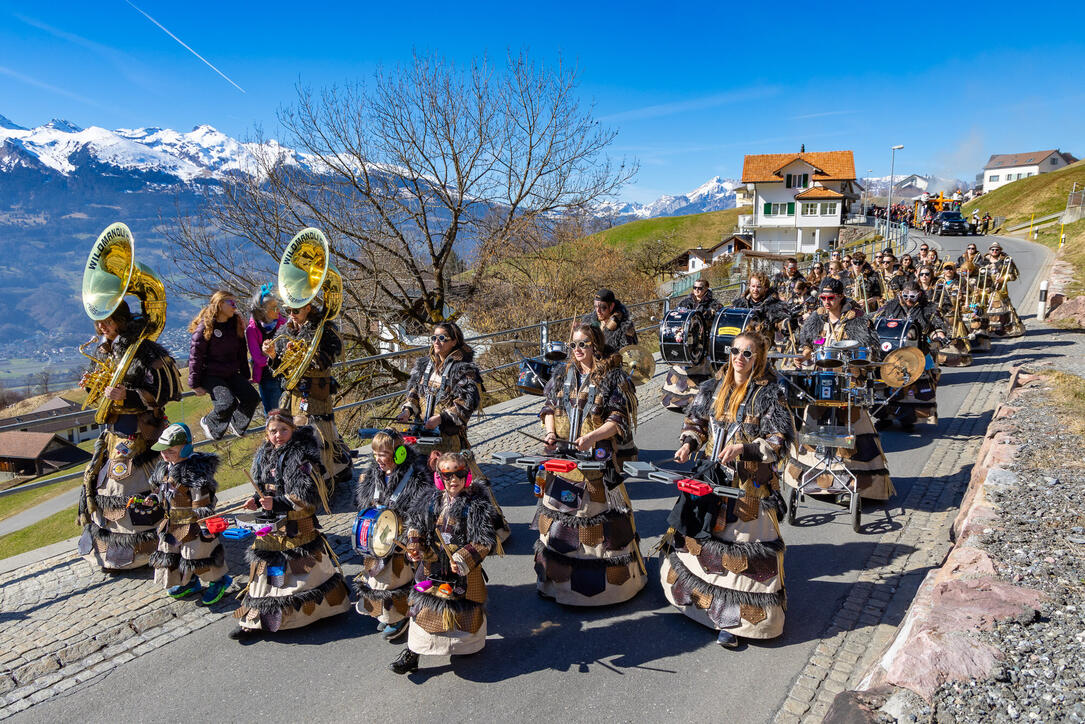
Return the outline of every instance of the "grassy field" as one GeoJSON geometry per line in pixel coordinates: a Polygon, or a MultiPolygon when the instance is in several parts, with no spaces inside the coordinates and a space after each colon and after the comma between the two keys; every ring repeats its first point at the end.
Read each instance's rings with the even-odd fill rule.
{"type": "Polygon", "coordinates": [[[1076,182],[1078,190],[1085,188],[1085,161],[1081,161],[1054,172],[1039,175],[1015,181],[966,203],[963,208],[964,216],[970,216],[973,209],[977,209],[981,215],[988,212],[992,217],[1001,216],[1006,218],[1005,226],[1012,226],[1028,222],[1031,216],[1042,217],[1065,209],[1068,195],[1076,182]]]}
{"type": "Polygon", "coordinates": [[[680,216],[660,217],[635,221],[616,226],[593,235],[602,238],[613,245],[635,245],[665,237],[672,236],[683,249],[712,246],[734,231],[740,209],[727,210],[680,216]]]}
{"type": "Polygon", "coordinates": [[[80,535],[81,530],[75,521],[77,506],[72,506],[53,515],[31,526],[0,537],[0,560],[80,535]]]}

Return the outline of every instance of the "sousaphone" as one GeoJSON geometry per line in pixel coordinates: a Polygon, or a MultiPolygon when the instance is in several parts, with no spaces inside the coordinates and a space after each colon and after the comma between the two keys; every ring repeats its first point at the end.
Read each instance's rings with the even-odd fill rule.
{"type": "Polygon", "coordinates": [[[310,303],[320,294],[323,298],[323,312],[312,339],[307,344],[291,342],[279,357],[279,365],[273,372],[284,377],[283,390],[291,390],[296,386],[310,366],[312,358],[319,347],[325,323],[339,316],[342,303],[342,280],[335,266],[331,261],[329,243],[323,233],[316,228],[306,228],[297,234],[288,245],[282,256],[278,273],[279,294],[285,307],[300,308],[310,303]]]}

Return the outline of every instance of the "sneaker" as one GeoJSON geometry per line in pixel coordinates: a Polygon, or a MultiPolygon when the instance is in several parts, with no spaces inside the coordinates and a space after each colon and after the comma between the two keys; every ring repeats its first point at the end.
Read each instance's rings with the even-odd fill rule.
{"type": "Polygon", "coordinates": [[[203,589],[197,579],[191,579],[189,583],[170,587],[167,592],[169,596],[176,599],[180,599],[199,592],[203,589]]]}
{"type": "Polygon", "coordinates": [[[383,622],[378,622],[376,629],[377,632],[383,632],[387,627],[389,625],[383,622]]]}
{"type": "Polygon", "coordinates": [[[725,648],[734,649],[739,646],[739,640],[737,636],[725,630],[720,630],[717,640],[717,643],[725,648]]]}
{"type": "Polygon", "coordinates": [[[209,584],[200,602],[203,606],[210,606],[219,601],[225,594],[233,579],[230,575],[226,575],[222,578],[209,584]]]}
{"type": "Polygon", "coordinates": [[[405,619],[393,624],[387,624],[382,634],[385,639],[390,642],[394,642],[407,634],[409,619],[405,619]]]}
{"type": "Polygon", "coordinates": [[[216,441],[221,439],[221,436],[215,437],[211,432],[206,420],[206,416],[200,418],[199,424],[202,430],[207,438],[216,441]]]}
{"type": "Polygon", "coordinates": [[[397,659],[389,665],[389,669],[398,674],[405,674],[417,671],[419,667],[419,655],[408,648],[404,648],[397,659]]]}
{"type": "Polygon", "coordinates": [[[234,422],[230,422],[227,427],[227,432],[228,432],[237,438],[243,437],[245,431],[239,432],[238,431],[233,423],[234,422]]]}

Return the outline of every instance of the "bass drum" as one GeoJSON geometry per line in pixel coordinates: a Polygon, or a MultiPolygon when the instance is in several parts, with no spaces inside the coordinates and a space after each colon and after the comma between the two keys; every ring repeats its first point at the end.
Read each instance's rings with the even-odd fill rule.
{"type": "Polygon", "coordinates": [[[543,395],[545,386],[550,378],[554,364],[538,358],[527,358],[521,362],[516,385],[519,391],[524,394],[539,396],[543,395]]]}
{"type": "Polygon", "coordinates": [[[918,338],[917,329],[909,319],[882,318],[877,320],[875,330],[880,342],[880,347],[883,354],[904,347],[918,347],[918,338]]]}
{"type": "Polygon", "coordinates": [[[720,366],[727,365],[729,354],[729,349],[732,345],[734,338],[746,330],[754,315],[754,310],[739,308],[724,308],[718,312],[709,333],[709,358],[713,364],[720,366]]]}
{"type": "Polygon", "coordinates": [[[664,361],[674,364],[696,366],[704,361],[706,353],[706,328],[704,316],[699,310],[688,308],[681,308],[668,311],[659,326],[660,344],[660,351],[664,361]]]}

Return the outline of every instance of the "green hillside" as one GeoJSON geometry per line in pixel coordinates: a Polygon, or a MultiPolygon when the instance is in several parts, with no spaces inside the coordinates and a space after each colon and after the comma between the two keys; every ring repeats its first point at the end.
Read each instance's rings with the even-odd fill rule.
{"type": "Polygon", "coordinates": [[[1015,181],[966,203],[962,209],[967,217],[973,209],[978,209],[980,214],[989,213],[992,217],[1001,216],[1006,218],[1005,226],[1010,226],[1028,222],[1033,213],[1037,218],[1065,209],[1067,198],[1076,181],[1078,189],[1085,188],[1085,161],[1080,161],[1060,170],[1015,181]]]}
{"type": "Polygon", "coordinates": [[[711,246],[734,231],[740,209],[727,210],[679,216],[659,217],[630,222],[599,232],[592,236],[601,238],[613,245],[627,245],[632,246],[667,237],[672,238],[684,249],[702,246],[711,246]]]}

